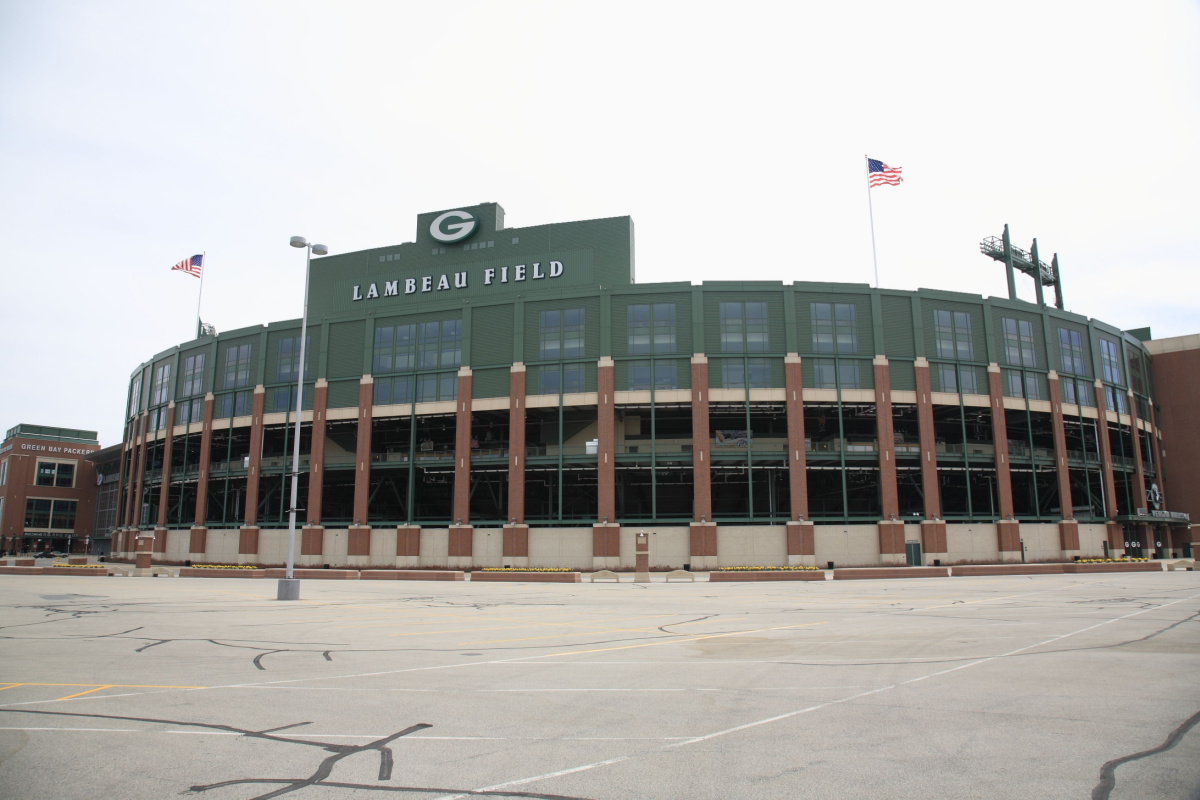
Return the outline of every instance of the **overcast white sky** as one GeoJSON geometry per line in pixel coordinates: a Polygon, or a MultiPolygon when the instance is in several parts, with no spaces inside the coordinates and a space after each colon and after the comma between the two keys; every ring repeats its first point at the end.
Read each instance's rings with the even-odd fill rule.
{"type": "MultiPolygon", "coordinates": [[[[193,253],[208,252],[202,316],[222,331],[301,315],[303,254],[286,243],[296,233],[342,252],[411,241],[419,212],[492,201],[503,204],[511,227],[631,214],[636,224],[638,282],[724,279],[874,281],[863,153],[903,168],[904,184],[872,190],[882,286],[951,289],[989,296],[1007,293],[1003,268],[978,252],[978,242],[1009,223],[1019,246],[1036,236],[1044,259],[1059,253],[1067,308],[1127,328],[1152,325],[1156,338],[1200,332],[1200,206],[1194,166],[1200,115],[1200,5],[1183,2],[1106,3],[528,2],[64,2],[0,0],[0,430],[22,422],[98,430],[104,446],[119,442],[128,375],[141,361],[192,336],[199,282],[169,267],[193,253]]],[[[1033,281],[1021,278],[1021,297],[1033,299],[1033,281]]]]}

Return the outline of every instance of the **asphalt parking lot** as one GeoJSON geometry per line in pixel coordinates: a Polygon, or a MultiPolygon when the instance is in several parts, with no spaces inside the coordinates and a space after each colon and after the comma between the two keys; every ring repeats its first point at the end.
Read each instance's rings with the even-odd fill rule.
{"type": "Polygon", "coordinates": [[[303,581],[301,602],[277,603],[274,580],[0,576],[0,796],[17,798],[410,798],[521,797],[544,798],[1139,798],[1197,800],[1200,790],[1200,572],[1174,572],[905,580],[758,583],[546,584],[303,581]]]}

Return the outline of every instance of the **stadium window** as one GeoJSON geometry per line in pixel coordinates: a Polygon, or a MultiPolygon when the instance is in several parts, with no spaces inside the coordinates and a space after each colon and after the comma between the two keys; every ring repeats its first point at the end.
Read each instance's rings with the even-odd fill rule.
{"type": "Polygon", "coordinates": [[[26,507],[24,525],[25,529],[46,529],[50,528],[50,522],[52,501],[48,499],[28,498],[26,502],[26,507]]]}
{"type": "Polygon", "coordinates": [[[8,459],[0,461],[0,486],[3,486],[7,484],[8,459]]]}
{"type": "Polygon", "coordinates": [[[171,363],[165,363],[158,367],[155,373],[151,396],[150,405],[159,405],[167,402],[169,395],[169,383],[171,372],[171,363]]]}
{"type": "Polygon", "coordinates": [[[719,304],[722,352],[729,353],[754,352],[767,352],[769,348],[769,335],[767,313],[767,304],[763,302],[724,302],[719,304]]]}
{"type": "Polygon", "coordinates": [[[1115,342],[1101,338],[1100,345],[1104,381],[1118,385],[1122,383],[1121,377],[1119,349],[1115,342]]]}
{"type": "Polygon", "coordinates": [[[1018,320],[1004,317],[1002,321],[1004,334],[1006,359],[1009,364],[1015,366],[1032,367],[1036,366],[1033,331],[1032,324],[1026,320],[1018,320]]]}
{"type": "Polygon", "coordinates": [[[934,310],[935,339],[938,357],[970,361],[974,359],[970,314],[965,312],[940,310],[934,310]]]}
{"type": "Polygon", "coordinates": [[[181,391],[181,397],[189,397],[203,393],[203,376],[205,357],[205,353],[201,352],[187,357],[184,362],[185,366],[183,377],[183,385],[181,391]]]}
{"type": "Polygon", "coordinates": [[[751,358],[744,361],[738,360],[727,360],[722,363],[722,382],[723,388],[770,388],[770,363],[768,359],[758,358],[751,358]]]}
{"type": "Polygon", "coordinates": [[[1060,327],[1058,332],[1062,373],[1082,376],[1086,375],[1083,356],[1083,347],[1081,332],[1060,327]]]}
{"type": "Polygon", "coordinates": [[[249,385],[249,372],[251,353],[251,345],[247,344],[231,346],[226,350],[225,356],[223,389],[242,388],[249,385]]]}
{"type": "Polygon", "coordinates": [[[635,355],[653,353],[658,354],[674,354],[676,349],[675,303],[660,303],[658,304],[633,304],[627,307],[628,337],[628,352],[635,355]]]}
{"type": "MultiPolygon", "coordinates": [[[[276,381],[281,382],[289,382],[298,380],[299,342],[299,336],[282,338],[279,342],[276,381]]],[[[306,334],[305,343],[305,379],[311,377],[311,337],[306,334]]]]}
{"type": "Polygon", "coordinates": [[[541,360],[557,360],[561,358],[575,358],[584,356],[584,333],[585,313],[583,307],[573,309],[545,311],[539,313],[539,328],[540,346],[539,355],[541,360]]]}
{"type": "Polygon", "coordinates": [[[858,352],[856,317],[856,307],[852,304],[812,303],[810,307],[813,323],[813,351],[820,353],[854,354],[858,352]]]}

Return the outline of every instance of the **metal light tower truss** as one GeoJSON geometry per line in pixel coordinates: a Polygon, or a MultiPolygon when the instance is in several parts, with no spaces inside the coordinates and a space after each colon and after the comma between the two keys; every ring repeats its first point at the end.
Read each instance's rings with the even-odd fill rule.
{"type": "Polygon", "coordinates": [[[980,242],[981,253],[1006,264],[1009,298],[1013,300],[1017,298],[1014,270],[1018,270],[1034,278],[1037,302],[1040,307],[1045,305],[1043,286],[1053,286],[1055,290],[1055,306],[1060,309],[1064,308],[1063,302],[1060,272],[1056,253],[1049,265],[1039,259],[1037,240],[1033,240],[1031,251],[1025,251],[1012,245],[1008,226],[1006,223],[1002,237],[987,237],[980,242]]]}

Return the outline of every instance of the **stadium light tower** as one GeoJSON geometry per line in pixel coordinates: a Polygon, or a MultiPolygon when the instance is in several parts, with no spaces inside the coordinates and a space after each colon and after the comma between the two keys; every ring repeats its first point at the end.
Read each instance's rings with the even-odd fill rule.
{"type": "Polygon", "coordinates": [[[277,600],[299,600],[299,582],[294,576],[295,535],[297,509],[302,405],[306,342],[307,312],[310,267],[312,253],[321,256],[328,254],[328,248],[322,244],[311,244],[302,236],[293,236],[290,240],[290,246],[306,249],[305,283],[302,322],[299,345],[298,360],[294,362],[297,373],[297,384],[295,400],[295,435],[293,445],[291,492],[286,569],[285,577],[279,580],[277,592],[277,600]]]}

